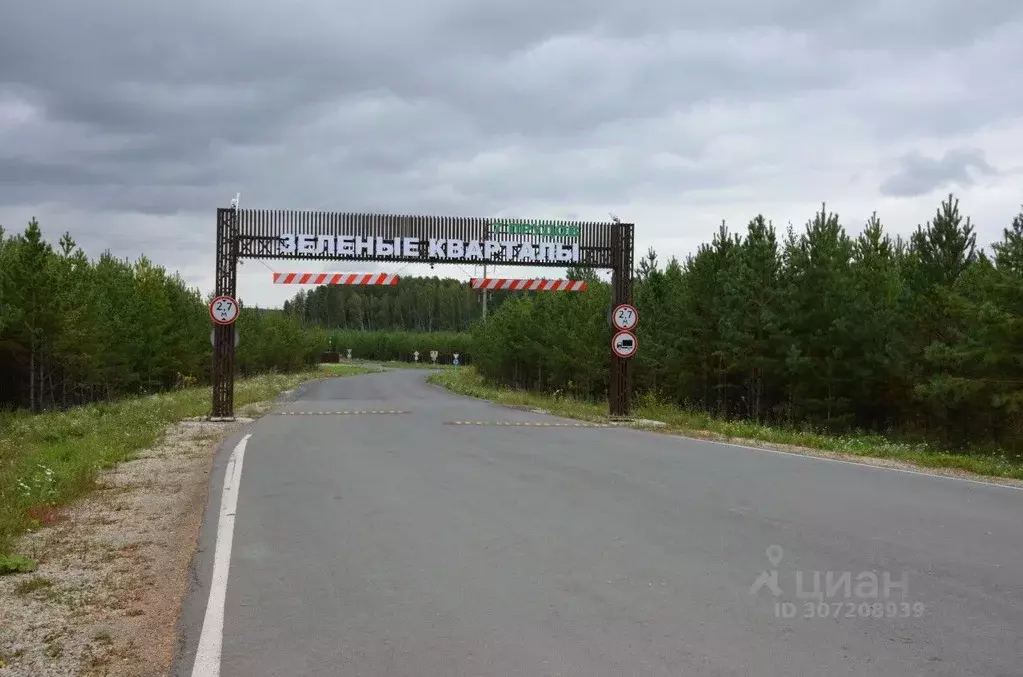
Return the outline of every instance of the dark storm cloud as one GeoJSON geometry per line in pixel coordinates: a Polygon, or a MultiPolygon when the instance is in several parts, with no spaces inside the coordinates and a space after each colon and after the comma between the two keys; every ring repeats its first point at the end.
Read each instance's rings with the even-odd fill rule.
{"type": "Polygon", "coordinates": [[[982,175],[998,175],[997,171],[986,162],[983,151],[972,149],[960,149],[946,151],[941,158],[927,157],[915,152],[901,159],[901,169],[881,183],[880,191],[883,195],[897,197],[913,197],[922,195],[953,185],[957,188],[965,188],[974,184],[975,180],[968,170],[972,169],[982,175]]]}
{"type": "Polygon", "coordinates": [[[993,93],[983,106],[931,107],[898,97],[897,86],[890,100],[858,100],[849,92],[885,73],[894,56],[912,60],[969,45],[1021,16],[1023,2],[1006,0],[964,4],[950,0],[829,3],[811,0],[689,2],[662,0],[633,3],[579,0],[496,3],[456,0],[363,3],[310,0],[301,3],[180,0],[172,3],[40,0],[7,4],[3,10],[4,38],[0,42],[0,112],[5,94],[32,109],[32,118],[7,131],[0,113],[0,206],[52,203],[85,212],[206,213],[241,190],[250,205],[486,214],[529,200],[576,203],[660,198],[731,184],[739,174],[707,159],[709,139],[683,125],[642,146],[638,136],[656,119],[713,101],[742,108],[811,91],[840,98],[886,139],[926,130],[951,134],[1009,114],[1021,95],[1005,84],[1011,55],[993,54],[984,69],[960,63],[993,93]],[[685,168],[652,167],[648,159],[659,143],[693,162],[685,168]],[[505,151],[505,162],[486,157],[505,151]]]}

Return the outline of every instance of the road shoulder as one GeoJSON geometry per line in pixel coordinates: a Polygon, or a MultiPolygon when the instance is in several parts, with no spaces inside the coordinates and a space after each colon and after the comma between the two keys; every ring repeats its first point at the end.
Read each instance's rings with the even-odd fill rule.
{"type": "Polygon", "coordinates": [[[167,674],[175,648],[179,617],[207,501],[213,462],[218,448],[250,420],[268,410],[270,402],[240,408],[236,422],[216,423],[193,420],[172,424],[161,442],[99,475],[98,489],[64,511],[59,522],[25,536],[20,550],[39,560],[34,574],[0,578],[0,657],[0,677],[84,675],[147,677],[167,674]]]}
{"type": "MultiPolygon", "coordinates": [[[[429,375],[425,381],[433,387],[452,393],[488,402],[495,406],[568,419],[608,424],[670,437],[724,444],[756,450],[802,456],[938,477],[1023,489],[1023,480],[1012,477],[981,474],[939,463],[928,465],[878,453],[854,453],[724,434],[720,432],[684,426],[662,420],[642,419],[610,421],[605,412],[597,410],[593,405],[573,401],[569,398],[557,399],[523,391],[513,391],[488,384],[471,372],[451,372],[429,375]]],[[[940,455],[933,455],[930,461],[941,461],[940,455]]]]}

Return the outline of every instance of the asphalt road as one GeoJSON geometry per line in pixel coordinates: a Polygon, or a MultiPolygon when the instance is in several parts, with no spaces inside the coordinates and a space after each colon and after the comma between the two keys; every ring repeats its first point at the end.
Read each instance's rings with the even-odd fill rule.
{"type": "Polygon", "coordinates": [[[405,414],[268,415],[241,432],[219,452],[192,587],[184,609],[176,675],[190,675],[209,593],[225,465],[241,434],[249,433],[238,498],[225,603],[221,675],[226,677],[301,676],[684,676],[1023,675],[1023,491],[624,429],[478,425],[474,422],[572,423],[464,398],[426,384],[424,371],[392,371],[311,383],[280,409],[292,412],[382,410],[405,414]],[[824,600],[812,598],[816,571],[824,600]]]}

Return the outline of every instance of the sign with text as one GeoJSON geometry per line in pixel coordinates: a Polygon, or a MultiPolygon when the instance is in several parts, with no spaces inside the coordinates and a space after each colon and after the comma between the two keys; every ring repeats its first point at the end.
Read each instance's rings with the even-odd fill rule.
{"type": "Polygon", "coordinates": [[[513,261],[518,263],[553,264],[571,264],[580,262],[579,243],[542,242],[524,242],[498,239],[468,240],[453,238],[378,237],[354,235],[332,235],[284,233],[279,236],[280,253],[290,255],[328,256],[338,259],[354,259],[367,258],[400,260],[425,256],[429,260],[458,262],[475,261],[513,261]]]}
{"type": "Polygon", "coordinates": [[[209,305],[210,316],[215,323],[222,325],[228,325],[234,323],[238,316],[239,312],[239,307],[235,299],[230,296],[222,295],[214,298],[209,305]]]}
{"type": "Polygon", "coordinates": [[[526,235],[535,235],[549,237],[579,237],[581,233],[581,226],[569,224],[540,224],[518,223],[503,223],[499,222],[492,224],[491,233],[526,235]]]}
{"type": "Polygon", "coordinates": [[[618,330],[629,331],[634,330],[638,323],[638,313],[635,307],[630,304],[621,304],[614,309],[612,315],[613,326],[618,330]]]}

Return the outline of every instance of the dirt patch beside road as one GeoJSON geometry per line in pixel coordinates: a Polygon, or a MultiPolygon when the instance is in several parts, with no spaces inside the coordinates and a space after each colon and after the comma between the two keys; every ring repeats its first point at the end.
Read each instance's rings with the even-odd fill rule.
{"type": "MultiPolygon", "coordinates": [[[[42,529],[27,535],[18,550],[39,560],[37,572],[0,578],[0,677],[153,677],[167,675],[172,659],[181,604],[187,588],[189,569],[208,496],[208,479],[218,444],[244,424],[244,419],[233,423],[186,421],[172,425],[161,443],[99,476],[99,488],[59,515],[47,516],[42,529]]],[[[239,417],[257,417],[270,407],[265,403],[239,409],[239,417]]]]}

